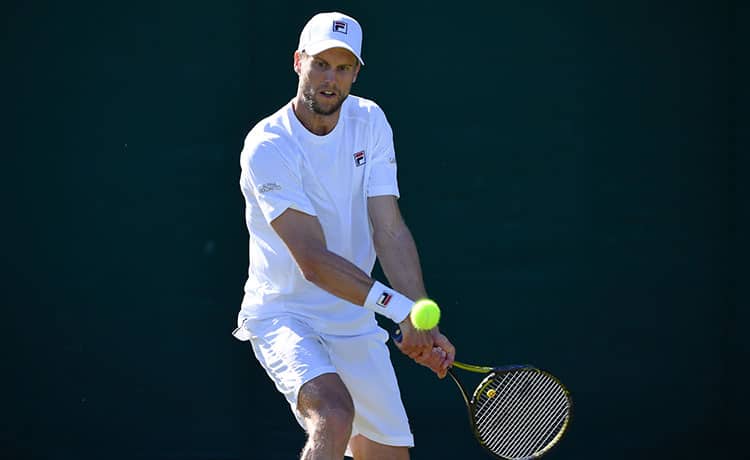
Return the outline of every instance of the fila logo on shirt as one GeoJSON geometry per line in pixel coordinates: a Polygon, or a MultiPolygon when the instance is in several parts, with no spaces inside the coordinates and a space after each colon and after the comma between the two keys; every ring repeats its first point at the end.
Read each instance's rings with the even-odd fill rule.
{"type": "Polygon", "coordinates": [[[364,150],[358,152],[353,155],[355,166],[358,167],[363,165],[366,163],[366,159],[365,152],[364,150]]]}
{"type": "Polygon", "coordinates": [[[385,309],[392,298],[392,295],[386,291],[384,291],[379,297],[376,303],[380,306],[384,307],[385,309]]]}
{"type": "Polygon", "coordinates": [[[333,21],[333,31],[345,34],[347,34],[347,23],[342,21],[333,21]]]}

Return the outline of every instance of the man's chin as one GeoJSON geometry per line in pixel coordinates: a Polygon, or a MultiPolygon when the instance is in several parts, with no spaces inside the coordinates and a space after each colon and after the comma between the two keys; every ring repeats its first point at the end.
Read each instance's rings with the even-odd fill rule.
{"type": "Polygon", "coordinates": [[[314,99],[309,106],[312,110],[312,111],[318,115],[327,116],[335,114],[339,110],[342,105],[346,97],[333,101],[323,103],[314,99]]]}

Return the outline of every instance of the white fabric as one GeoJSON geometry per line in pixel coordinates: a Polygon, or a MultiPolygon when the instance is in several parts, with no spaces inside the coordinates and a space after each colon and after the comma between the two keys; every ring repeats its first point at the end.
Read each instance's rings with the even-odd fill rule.
{"type": "Polygon", "coordinates": [[[331,48],[338,47],[347,49],[355,55],[363,66],[364,62],[361,57],[362,39],[362,30],[360,24],[352,17],[336,12],[317,14],[308,21],[300,35],[298,51],[304,51],[312,56],[331,48]]]}
{"type": "Polygon", "coordinates": [[[400,323],[409,315],[414,304],[414,301],[377,281],[376,280],[368,293],[363,307],[385,316],[389,318],[396,323],[400,323]]]}
{"type": "MultiPolygon", "coordinates": [[[[305,280],[287,248],[269,223],[289,208],[317,216],[323,229],[329,250],[345,258],[367,273],[371,273],[376,257],[367,209],[367,197],[398,194],[396,162],[391,129],[382,111],[374,102],[350,95],[343,103],[338,124],[328,135],[320,136],[310,133],[294,115],[291,102],[274,114],[258,123],[247,136],[241,156],[241,187],[246,203],[246,221],[250,235],[248,277],[238,323],[247,318],[269,318],[291,312],[303,318],[318,331],[330,334],[357,334],[371,329],[376,323],[373,312],[341,299],[305,280]]],[[[240,329],[236,335],[240,340],[248,340],[240,329]]]]}
{"type": "MultiPolygon", "coordinates": [[[[305,428],[303,420],[297,409],[298,392],[303,384],[325,373],[337,373],[351,394],[355,408],[355,415],[352,427],[352,437],[361,434],[371,440],[387,445],[412,447],[414,442],[387,347],[388,332],[377,326],[359,336],[339,336],[317,333],[304,321],[288,316],[262,320],[248,320],[241,327],[249,336],[254,354],[278,389],[286,398],[300,425],[305,428]]],[[[347,455],[351,457],[351,451],[347,448],[347,455]]]]}

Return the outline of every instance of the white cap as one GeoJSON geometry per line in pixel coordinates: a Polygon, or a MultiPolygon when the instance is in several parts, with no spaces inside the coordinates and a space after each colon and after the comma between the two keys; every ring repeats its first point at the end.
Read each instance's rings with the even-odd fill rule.
{"type": "Polygon", "coordinates": [[[352,17],[336,12],[320,13],[312,17],[304,27],[300,36],[298,51],[303,51],[310,55],[314,55],[331,48],[339,47],[347,49],[354,54],[363,66],[364,62],[361,57],[362,29],[358,22],[352,17]]]}

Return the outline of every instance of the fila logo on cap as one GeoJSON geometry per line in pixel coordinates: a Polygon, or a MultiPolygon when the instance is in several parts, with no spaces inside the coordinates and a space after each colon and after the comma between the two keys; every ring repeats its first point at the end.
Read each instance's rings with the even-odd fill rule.
{"type": "Polygon", "coordinates": [[[297,51],[303,51],[312,56],[316,55],[328,49],[339,47],[348,50],[356,56],[361,65],[365,65],[361,57],[362,47],[362,30],[360,25],[354,18],[338,12],[317,13],[310,19],[304,27],[300,35],[300,39],[297,51]]]}
{"type": "Polygon", "coordinates": [[[340,21],[333,21],[333,31],[345,34],[347,34],[347,30],[348,26],[346,22],[340,21]]]}
{"type": "Polygon", "coordinates": [[[355,164],[356,168],[357,167],[364,165],[366,162],[365,150],[357,152],[353,155],[355,164]]]}
{"type": "Polygon", "coordinates": [[[385,291],[380,295],[376,303],[380,306],[381,306],[385,308],[386,307],[392,298],[391,294],[385,291]]]}

